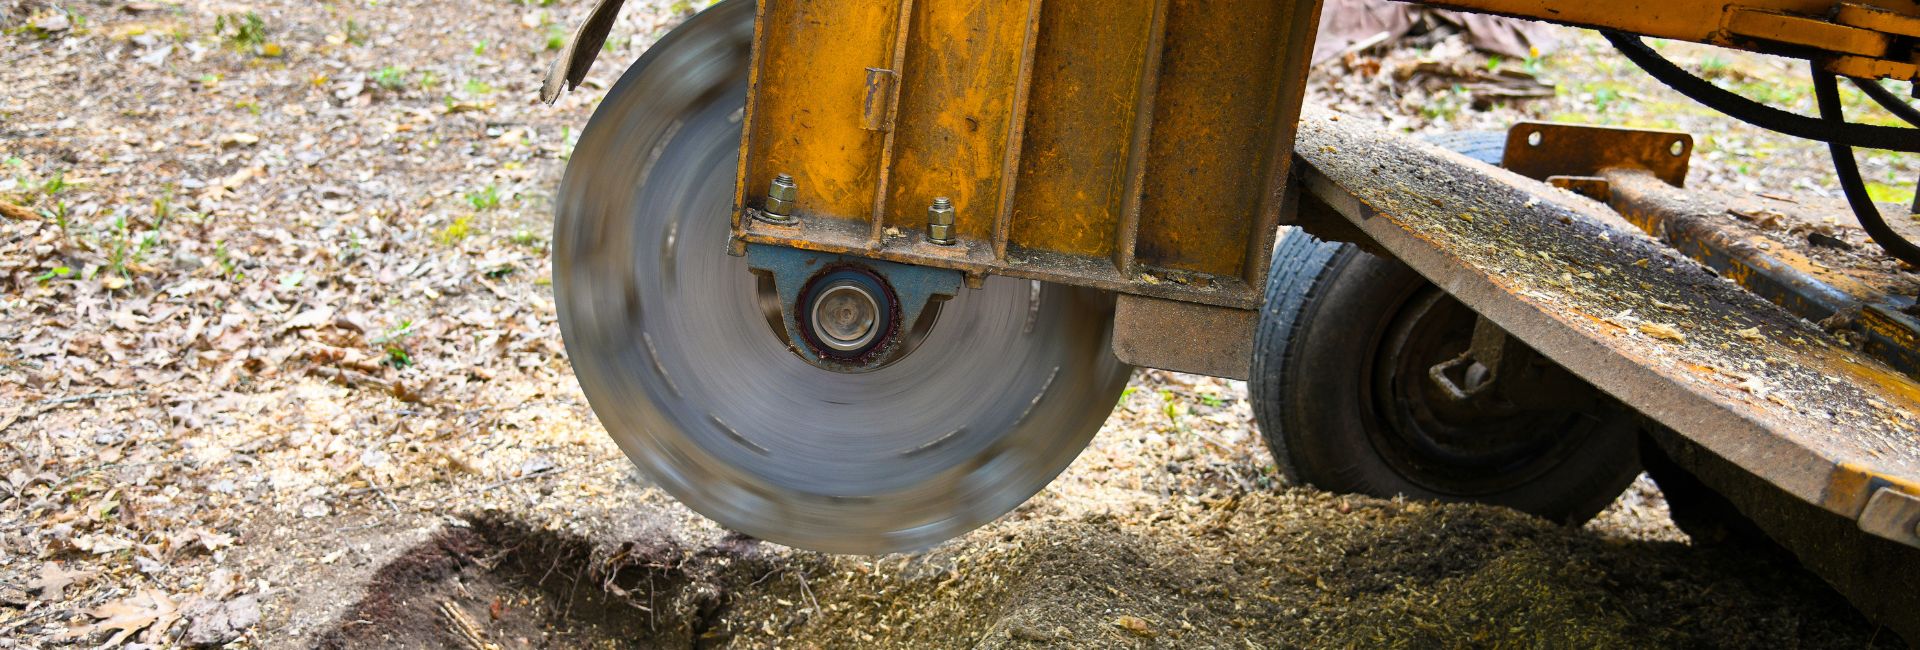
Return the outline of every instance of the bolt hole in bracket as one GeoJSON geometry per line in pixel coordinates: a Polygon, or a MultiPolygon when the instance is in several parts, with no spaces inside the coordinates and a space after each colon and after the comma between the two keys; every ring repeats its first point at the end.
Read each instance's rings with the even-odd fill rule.
{"type": "Polygon", "coordinates": [[[761,279],[762,308],[775,332],[786,339],[792,352],[809,363],[832,371],[856,373],[878,369],[905,357],[924,340],[940,310],[941,303],[957,295],[963,280],[959,271],[893,263],[865,258],[761,244],[749,244],[746,248],[747,265],[761,279]],[[859,287],[872,301],[854,301],[856,305],[885,312],[873,314],[872,327],[878,329],[871,342],[841,350],[808,333],[816,330],[808,318],[813,306],[800,303],[826,294],[835,287],[859,287]]]}
{"type": "Polygon", "coordinates": [[[1606,203],[1610,192],[1607,181],[1598,172],[1611,167],[1629,167],[1647,170],[1657,178],[1675,187],[1684,187],[1694,142],[1690,134],[1676,131],[1535,122],[1521,122],[1510,129],[1501,167],[1606,203]]]}

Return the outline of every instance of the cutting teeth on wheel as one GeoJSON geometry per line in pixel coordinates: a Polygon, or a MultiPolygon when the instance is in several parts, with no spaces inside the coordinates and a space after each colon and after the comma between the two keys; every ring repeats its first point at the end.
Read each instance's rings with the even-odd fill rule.
{"type": "Polygon", "coordinates": [[[680,397],[680,391],[661,363],[657,349],[650,334],[643,332],[642,336],[645,348],[655,370],[668,390],[676,398],[680,397]]]}
{"type": "Polygon", "coordinates": [[[1016,425],[1025,422],[1028,417],[1039,404],[1051,387],[1054,380],[1059,375],[1060,367],[1056,366],[1049,372],[1046,382],[1041,386],[1040,392],[1035,394],[1016,421],[1016,425]]]}
{"type": "Polygon", "coordinates": [[[966,429],[960,428],[949,433],[934,440],[909,450],[900,453],[901,456],[914,456],[929,451],[955,437],[963,433],[966,429]]]}
{"type": "MultiPolygon", "coordinates": [[[[817,365],[789,345],[774,277],[750,272],[747,258],[728,256],[752,30],[753,3],[727,0],[691,18],[643,55],[610,91],[578,141],[556,200],[554,291],[567,351],[581,386],[603,426],[645,475],[691,508],[735,530],[784,544],[831,552],[882,553],[922,548],[963,533],[1014,508],[1042,488],[1078,454],[1114,405],[1130,371],[1108,351],[1113,298],[1100,292],[995,276],[923,311],[910,330],[914,347],[885,365],[842,372],[817,365]]],[[[859,344],[863,316],[838,304],[826,333],[859,344]]],[[[888,267],[847,257],[891,292],[888,267]]]]}
{"type": "Polygon", "coordinates": [[[725,422],[716,415],[709,414],[710,420],[732,439],[738,443],[761,455],[770,455],[770,452],[761,446],[754,443],[725,422]]]}

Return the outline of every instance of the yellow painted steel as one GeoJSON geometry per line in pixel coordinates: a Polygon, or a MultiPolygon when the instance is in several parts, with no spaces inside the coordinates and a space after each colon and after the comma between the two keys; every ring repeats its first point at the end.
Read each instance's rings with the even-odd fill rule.
{"type": "Polygon", "coordinates": [[[1128,4],[1095,0],[761,0],[742,153],[740,208],[751,211],[775,174],[790,174],[798,185],[797,226],[735,221],[738,239],[821,249],[858,249],[874,257],[993,273],[1069,279],[1150,295],[1197,294],[1205,302],[1246,307],[1256,303],[1281,199],[1317,7],[1315,0],[1150,0],[1128,4]],[[958,245],[940,248],[923,240],[928,205],[937,197],[949,197],[957,212],[958,245]]]}
{"type": "Polygon", "coordinates": [[[970,0],[958,1],[921,0],[914,5],[900,86],[900,108],[896,119],[885,210],[885,224],[904,229],[924,229],[930,203],[937,197],[950,197],[958,214],[958,235],[972,239],[990,239],[1001,207],[1003,189],[1011,184],[1004,172],[1019,146],[1012,138],[1024,116],[1015,105],[1025,90],[1022,80],[1024,55],[1039,1],[970,0]]]}
{"type": "Polygon", "coordinates": [[[1911,36],[1920,28],[1920,5],[1908,0],[1613,0],[1423,0],[1423,4],[1487,13],[1494,13],[1663,38],[1677,39],[1791,56],[1813,57],[1835,73],[1914,79],[1916,70],[1909,48],[1897,47],[1890,37],[1911,36]]]}
{"type": "Polygon", "coordinates": [[[743,151],[743,192],[750,200],[764,193],[775,174],[791,174],[798,184],[797,211],[800,215],[866,220],[872,209],[878,186],[882,146],[887,134],[863,128],[867,68],[895,69],[894,37],[903,3],[829,0],[761,2],[756,29],[756,59],[746,135],[748,145],[743,151]]]}
{"type": "Polygon", "coordinates": [[[1260,212],[1278,207],[1264,200],[1277,190],[1269,170],[1286,164],[1291,153],[1291,129],[1300,99],[1285,66],[1293,3],[1268,0],[1173,0],[1168,17],[1168,47],[1163,57],[1144,187],[1137,258],[1158,266],[1228,276],[1243,274],[1243,255],[1260,212]],[[1276,135],[1284,135],[1290,146],[1277,152],[1272,148],[1276,135]],[[1283,93],[1293,100],[1294,112],[1281,104],[1283,93]]]}
{"type": "MultiPolygon", "coordinates": [[[[1274,231],[1288,200],[1285,180],[1319,3],[1306,0],[760,0],[740,172],[735,239],[842,252],[964,270],[972,278],[1001,273],[1230,306],[1257,305],[1274,231]],[[744,219],[777,174],[793,175],[797,185],[796,224],[774,225],[744,219]],[[949,197],[956,210],[957,245],[943,247],[924,240],[927,208],[936,197],[949,197]]],[[[1920,77],[1912,52],[1920,25],[1920,5],[1902,0],[1431,0],[1428,4],[1816,58],[1829,70],[1859,76],[1920,77]]]]}
{"type": "Polygon", "coordinates": [[[1154,48],[1163,27],[1165,2],[1108,3],[1047,1],[1042,9],[1042,23],[1048,27],[1039,34],[1030,102],[1010,234],[1012,245],[1028,248],[1048,248],[1070,254],[1104,258],[1113,256],[1124,209],[1130,207],[1128,174],[1137,116],[1152,109],[1149,89],[1158,77],[1151,65],[1159,55],[1154,48]],[[1090,139],[1106,144],[1106,148],[1088,146],[1090,139]]]}

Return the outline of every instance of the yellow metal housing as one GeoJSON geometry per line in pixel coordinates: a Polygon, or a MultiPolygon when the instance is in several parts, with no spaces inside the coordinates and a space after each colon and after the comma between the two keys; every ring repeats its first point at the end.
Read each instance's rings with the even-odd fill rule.
{"type": "Polygon", "coordinates": [[[1240,308],[1255,306],[1283,204],[1292,140],[1318,6],[1313,0],[1161,0],[1128,4],[1086,0],[849,2],[845,0],[764,0],[759,3],[735,223],[736,241],[777,244],[959,269],[976,278],[989,273],[1052,280],[1240,308]],[[795,178],[797,226],[772,224],[752,217],[765,200],[753,192],[781,173],[795,178]],[[925,240],[928,208],[937,196],[952,199],[958,241],[949,247],[925,240]]]}

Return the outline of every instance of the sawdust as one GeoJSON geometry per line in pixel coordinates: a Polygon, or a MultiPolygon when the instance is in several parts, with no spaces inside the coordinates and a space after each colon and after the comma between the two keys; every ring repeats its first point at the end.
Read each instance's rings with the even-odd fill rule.
{"type": "MultiPolygon", "coordinates": [[[[469,3],[450,13],[443,2],[70,3],[0,0],[0,205],[19,206],[0,222],[0,649],[42,646],[106,620],[138,623],[162,645],[234,635],[229,647],[706,644],[737,647],[1022,647],[1492,645],[1777,645],[1862,647],[1875,633],[1804,572],[1685,545],[1645,481],[1587,529],[1565,530],[1505,511],[1340,497],[1278,485],[1237,382],[1142,371],[1093,446],[1049,489],[1005,519],[924,555],[836,559],[734,538],[649,486],[601,432],[568,370],[547,288],[548,201],[578,131],[611,78],[682,14],[669,3],[631,3],[594,75],[551,109],[533,102],[552,36],[578,23],[589,3],[469,3]],[[254,12],[267,42],[243,47],[221,24],[254,12]],[[220,629],[257,602],[258,625],[220,629]]],[[[1343,84],[1335,102],[1367,96],[1409,128],[1462,128],[1551,115],[1542,108],[1423,116],[1420,96],[1393,88],[1393,76],[1327,75],[1343,84]]]]}

